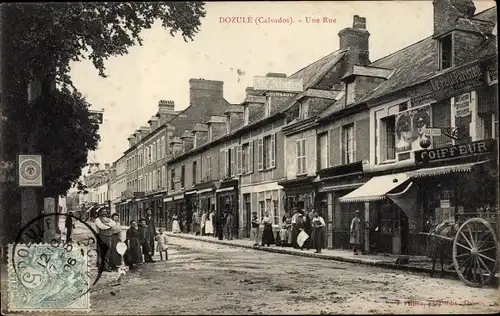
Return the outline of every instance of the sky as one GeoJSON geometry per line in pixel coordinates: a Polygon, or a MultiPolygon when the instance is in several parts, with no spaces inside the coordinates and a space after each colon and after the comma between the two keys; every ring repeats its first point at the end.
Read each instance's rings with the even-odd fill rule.
{"type": "MultiPolygon", "coordinates": [[[[185,42],[180,35],[173,37],[159,24],[141,34],[144,40],[143,45],[131,48],[128,55],[109,59],[106,63],[107,78],[101,78],[89,60],[72,64],[71,77],[75,85],[92,105],[93,110],[104,110],[104,121],[100,128],[101,141],[98,150],[90,154],[87,162],[111,163],[117,160],[128,147],[127,137],[142,125],[148,126],[147,120],[158,111],[158,100],[174,100],[176,110],[186,109],[189,98],[189,78],[199,78],[224,81],[224,98],[231,103],[243,102],[246,87],[253,86],[253,76],[262,76],[269,72],[278,72],[290,75],[311,63],[339,49],[338,32],[346,27],[352,27],[354,15],[366,17],[368,30],[370,34],[370,58],[372,62],[431,35],[433,28],[433,5],[430,1],[381,1],[239,2],[207,2],[205,8],[207,13],[201,22],[200,32],[194,37],[194,41],[185,42]],[[293,19],[293,24],[269,24],[254,22],[260,18],[281,18],[293,19]],[[254,23],[220,23],[223,17],[251,17],[254,23]],[[322,23],[306,23],[311,18],[319,18],[322,23]],[[328,23],[323,23],[323,18],[327,18],[328,23]]],[[[481,0],[475,1],[476,13],[496,5],[494,1],[481,0]]]]}

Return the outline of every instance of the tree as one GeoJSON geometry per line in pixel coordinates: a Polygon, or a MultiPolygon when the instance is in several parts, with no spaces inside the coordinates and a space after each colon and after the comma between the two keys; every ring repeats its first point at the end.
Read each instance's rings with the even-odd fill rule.
{"type": "Polygon", "coordinates": [[[185,41],[192,40],[199,30],[201,23],[200,19],[205,17],[204,2],[112,2],[94,3],[90,2],[70,3],[65,3],[17,4],[11,8],[12,21],[16,24],[10,26],[16,29],[16,36],[19,40],[14,45],[15,51],[24,53],[20,57],[25,64],[27,70],[31,70],[30,75],[35,76],[55,72],[57,82],[74,87],[69,74],[71,61],[79,61],[86,58],[90,59],[102,77],[106,77],[104,61],[112,56],[119,56],[127,54],[129,48],[138,44],[142,45],[141,31],[152,27],[156,21],[161,22],[162,26],[170,31],[172,36],[179,32],[185,41]]]}

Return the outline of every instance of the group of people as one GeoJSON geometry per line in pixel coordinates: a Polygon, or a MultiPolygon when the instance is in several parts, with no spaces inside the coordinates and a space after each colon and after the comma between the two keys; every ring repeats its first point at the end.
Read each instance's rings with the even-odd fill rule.
{"type": "MultiPolygon", "coordinates": [[[[151,212],[146,209],[146,218],[140,219],[139,223],[135,220],[130,221],[130,228],[127,230],[125,242],[127,248],[123,256],[123,262],[132,269],[145,262],[155,262],[153,258],[155,247],[155,241],[157,241],[156,251],[160,253],[160,260],[163,260],[163,255],[165,255],[165,260],[168,260],[168,253],[167,236],[161,228],[157,232],[154,221],[151,217],[151,212]]],[[[122,256],[118,253],[117,246],[119,242],[122,242],[121,237],[121,227],[118,214],[113,214],[110,219],[108,210],[103,209],[95,220],[95,224],[100,240],[100,250],[101,250],[99,263],[102,267],[104,271],[116,271],[122,264],[122,256]]]]}
{"type": "MultiPolygon", "coordinates": [[[[210,212],[204,211],[200,213],[194,212],[192,217],[191,230],[195,235],[208,236],[212,236],[221,240],[225,239],[232,240],[233,238],[235,224],[234,220],[234,216],[231,211],[227,210],[221,214],[217,213],[213,208],[210,212]]],[[[181,231],[179,219],[178,215],[173,215],[172,220],[172,233],[180,233],[181,231]]]]}
{"type": "Polygon", "coordinates": [[[272,219],[269,215],[269,211],[266,211],[263,218],[259,221],[256,212],[253,212],[251,225],[252,229],[252,238],[254,241],[254,246],[266,246],[275,245],[285,247],[293,247],[300,250],[314,248],[317,253],[321,253],[322,249],[326,248],[325,239],[326,232],[325,227],[326,225],[324,220],[316,210],[311,212],[297,209],[292,210],[293,216],[287,213],[282,219],[282,224],[280,229],[275,238],[272,226],[272,219]],[[262,227],[262,237],[259,236],[262,227]],[[305,238],[300,237],[301,232],[305,238]]]}

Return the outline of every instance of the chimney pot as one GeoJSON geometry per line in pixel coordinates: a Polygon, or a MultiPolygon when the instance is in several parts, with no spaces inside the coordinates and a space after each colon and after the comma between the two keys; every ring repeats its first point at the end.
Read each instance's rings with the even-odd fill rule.
{"type": "Polygon", "coordinates": [[[361,17],[357,15],[354,15],[353,24],[353,28],[360,29],[366,29],[366,19],[365,17],[361,17]]]}

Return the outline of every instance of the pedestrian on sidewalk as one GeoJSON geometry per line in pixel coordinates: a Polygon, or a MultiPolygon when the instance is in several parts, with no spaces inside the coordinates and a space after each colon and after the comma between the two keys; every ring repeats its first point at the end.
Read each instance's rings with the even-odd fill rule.
{"type": "Polygon", "coordinates": [[[111,238],[112,232],[111,228],[117,224],[109,218],[109,214],[107,209],[104,208],[99,211],[99,216],[95,219],[94,223],[96,227],[100,241],[100,246],[99,244],[100,252],[100,256],[98,262],[98,267],[103,267],[103,271],[110,272],[110,258],[111,238]]]}
{"type": "Polygon", "coordinates": [[[181,232],[179,222],[177,215],[173,215],[172,218],[173,219],[172,224],[172,233],[179,233],[181,232]]]}
{"type": "Polygon", "coordinates": [[[223,240],[223,218],[220,213],[216,213],[215,219],[216,223],[216,236],[219,240],[223,240]]]}
{"type": "Polygon", "coordinates": [[[214,232],[214,226],[213,222],[214,218],[214,214],[213,210],[211,210],[207,217],[207,220],[205,226],[205,234],[209,236],[213,236],[214,232]]]}
{"type": "Polygon", "coordinates": [[[358,249],[361,249],[362,233],[362,223],[360,218],[359,217],[360,212],[361,211],[357,210],[355,212],[355,216],[352,221],[350,227],[350,242],[353,246],[353,249],[354,255],[358,255],[358,249]]]}
{"type": "MultiPolygon", "coordinates": [[[[282,227],[279,232],[279,246],[283,247],[287,247],[288,241],[288,232],[287,225],[283,223],[282,227]]],[[[278,239],[277,237],[276,243],[278,246],[278,239]]]]}
{"type": "Polygon", "coordinates": [[[316,250],[315,252],[320,254],[325,245],[325,237],[324,239],[325,234],[324,230],[326,225],[324,219],[320,216],[319,215],[317,211],[313,211],[313,215],[314,217],[312,221],[313,233],[313,245],[316,250]]]}
{"type": "Polygon", "coordinates": [[[259,244],[259,221],[257,216],[257,212],[252,212],[251,231],[251,237],[253,241],[254,239],[254,245],[252,246],[258,246],[259,244]]]}
{"type": "Polygon", "coordinates": [[[127,249],[124,258],[125,264],[129,266],[132,269],[136,268],[140,264],[143,262],[142,255],[141,247],[141,243],[139,237],[139,232],[137,223],[134,219],[130,223],[130,227],[126,233],[126,239],[127,249]]]}
{"type": "Polygon", "coordinates": [[[161,227],[159,230],[159,234],[157,235],[155,239],[157,240],[157,251],[159,252],[160,256],[160,260],[163,260],[163,253],[165,253],[165,260],[168,260],[168,246],[167,241],[168,243],[167,236],[161,227]]]}
{"type": "Polygon", "coordinates": [[[200,234],[203,236],[205,236],[206,232],[206,228],[207,218],[208,215],[206,210],[204,211],[203,212],[201,217],[200,230],[200,234]]]}
{"type": "MultiPolygon", "coordinates": [[[[73,218],[70,216],[66,216],[65,224],[66,230],[66,242],[68,242],[68,243],[72,241],[72,231],[75,226],[73,223],[73,218]]],[[[69,212],[68,215],[73,215],[73,212],[69,212]]]]}
{"type": "MultiPolygon", "coordinates": [[[[307,235],[312,236],[313,227],[312,226],[311,219],[312,213],[307,209],[303,218],[304,219],[303,224],[303,229],[307,235]]],[[[313,246],[313,241],[312,237],[309,237],[304,243],[301,248],[301,250],[305,248],[305,249],[310,250],[313,246]]]]}
{"type": "Polygon", "coordinates": [[[297,221],[299,217],[300,213],[298,208],[294,208],[293,210],[293,214],[291,220],[291,241],[293,248],[294,248],[298,249],[299,247],[297,243],[297,239],[298,235],[300,232],[297,226],[297,221]]]}
{"type": "Polygon", "coordinates": [[[226,231],[226,239],[228,240],[232,240],[233,238],[234,219],[234,217],[231,211],[228,211],[226,217],[225,223],[226,231]]]}
{"type": "Polygon", "coordinates": [[[268,246],[276,244],[274,234],[272,228],[272,221],[269,215],[269,211],[266,211],[264,216],[261,221],[263,225],[262,244],[261,242],[262,246],[268,246]]]}
{"type": "Polygon", "coordinates": [[[121,227],[119,219],[119,215],[115,212],[111,217],[111,219],[115,222],[115,226],[111,228],[112,232],[111,238],[110,259],[110,269],[113,270],[118,270],[122,263],[122,259],[120,254],[117,251],[116,247],[119,242],[121,242],[121,227]]]}
{"type": "Polygon", "coordinates": [[[146,220],[144,219],[140,219],[139,224],[138,231],[139,229],[139,239],[142,247],[142,251],[144,258],[144,262],[154,262],[151,256],[151,252],[149,240],[149,233],[148,228],[146,224],[146,220]]]}
{"type": "Polygon", "coordinates": [[[151,215],[151,211],[148,207],[145,211],[146,211],[146,223],[148,231],[148,234],[149,248],[151,252],[151,261],[154,262],[152,258],[153,255],[154,257],[154,243],[155,243],[154,239],[155,237],[158,233],[155,226],[154,220],[151,215]]]}

